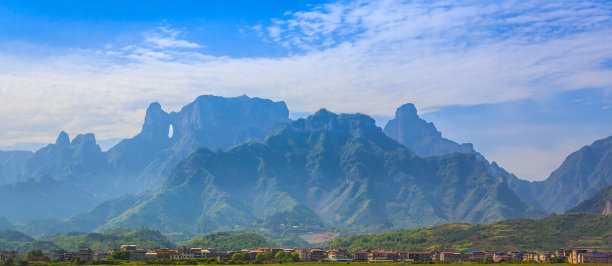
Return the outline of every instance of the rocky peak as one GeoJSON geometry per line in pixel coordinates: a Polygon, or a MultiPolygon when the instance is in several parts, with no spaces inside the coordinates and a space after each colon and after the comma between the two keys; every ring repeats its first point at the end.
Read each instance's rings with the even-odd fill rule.
{"type": "Polygon", "coordinates": [[[170,123],[170,119],[169,114],[162,110],[161,105],[156,102],[151,103],[147,109],[144,124],[143,124],[141,133],[142,137],[149,140],[160,139],[160,138],[167,139],[169,130],[170,123]]]}
{"type": "Polygon", "coordinates": [[[300,119],[292,124],[292,128],[299,131],[348,131],[357,129],[376,128],[374,119],[364,114],[341,114],[339,115],[322,108],[314,114],[306,118],[300,119]]]}
{"type": "Polygon", "coordinates": [[[86,133],[88,134],[80,134],[75,137],[70,144],[71,146],[76,148],[81,147],[96,147],[97,149],[97,144],[96,142],[95,135],[91,133],[86,133]]]}
{"type": "Polygon", "coordinates": [[[410,103],[407,103],[403,105],[396,109],[395,116],[396,118],[409,119],[420,119],[417,113],[417,110],[414,104],[410,103]]]}
{"type": "Polygon", "coordinates": [[[65,132],[63,131],[62,130],[56,140],[55,144],[59,146],[68,146],[70,143],[69,135],[65,132]]]}
{"type": "Polygon", "coordinates": [[[401,139],[404,144],[413,142],[432,137],[441,138],[441,133],[436,128],[433,123],[429,123],[418,116],[415,106],[411,103],[407,103],[398,108],[395,114],[395,118],[389,121],[385,127],[385,133],[386,133],[393,138],[397,139],[401,139]]]}

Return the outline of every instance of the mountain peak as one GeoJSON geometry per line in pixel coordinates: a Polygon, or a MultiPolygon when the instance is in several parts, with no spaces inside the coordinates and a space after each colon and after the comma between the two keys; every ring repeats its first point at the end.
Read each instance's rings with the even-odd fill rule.
{"type": "Polygon", "coordinates": [[[396,109],[395,117],[396,116],[397,117],[419,119],[419,117],[415,105],[411,103],[407,103],[396,109]]]}
{"type": "Polygon", "coordinates": [[[374,119],[366,115],[357,113],[357,114],[338,114],[331,112],[324,108],[323,108],[310,116],[299,120],[293,123],[293,128],[300,131],[329,131],[336,130],[347,131],[359,128],[376,128],[374,119]]]}
{"type": "Polygon", "coordinates": [[[168,138],[168,134],[170,123],[170,119],[168,114],[163,110],[158,102],[154,102],[149,105],[146,112],[144,124],[143,123],[141,134],[147,139],[168,138]]]}
{"type": "Polygon", "coordinates": [[[64,131],[61,131],[59,135],[56,140],[55,144],[59,146],[68,146],[70,143],[69,135],[64,131]]]}
{"type": "Polygon", "coordinates": [[[94,144],[95,146],[96,142],[95,135],[92,133],[88,133],[86,134],[80,134],[75,137],[72,141],[71,144],[75,146],[83,145],[88,144],[94,144]]]}

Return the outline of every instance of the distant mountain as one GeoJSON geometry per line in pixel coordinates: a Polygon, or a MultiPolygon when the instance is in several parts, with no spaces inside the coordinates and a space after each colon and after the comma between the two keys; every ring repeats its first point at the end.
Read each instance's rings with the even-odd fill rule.
{"type": "Polygon", "coordinates": [[[158,103],[152,103],[147,110],[141,133],[131,139],[124,140],[108,151],[109,164],[114,168],[119,175],[136,180],[137,189],[131,192],[137,192],[158,187],[164,182],[170,171],[177,163],[185,158],[198,148],[205,147],[215,150],[228,148],[252,140],[262,140],[289,122],[289,112],[284,102],[274,102],[270,100],[244,96],[229,98],[207,95],[203,95],[177,112],[166,113],[158,103]],[[172,137],[168,136],[172,127],[172,137]]]}
{"type": "MultiPolygon", "coordinates": [[[[244,96],[229,98],[205,95],[198,98],[178,112],[166,113],[158,103],[151,104],[147,110],[144,123],[141,132],[133,138],[123,140],[107,152],[102,151],[93,134],[78,135],[71,141],[67,133],[61,132],[54,144],[50,144],[32,154],[25,152],[0,152],[0,180],[9,180],[6,185],[0,187],[0,216],[4,216],[18,223],[36,219],[64,219],[74,214],[82,212],[105,200],[127,194],[131,194],[154,189],[160,186],[176,164],[200,147],[209,147],[213,149],[224,149],[251,140],[260,140],[279,129],[288,122],[288,110],[284,102],[274,102],[269,100],[244,96]]],[[[54,223],[42,222],[57,231],[64,225],[60,222],[55,228],[54,223]]]]}
{"type": "Polygon", "coordinates": [[[14,183],[20,181],[19,175],[23,173],[25,169],[26,162],[32,157],[33,153],[29,151],[0,151],[0,185],[5,184],[14,183]]]}
{"type": "Polygon", "coordinates": [[[557,213],[563,213],[579,203],[592,197],[605,186],[612,185],[612,136],[597,141],[592,144],[584,147],[568,156],[558,169],[552,172],[550,176],[544,181],[534,183],[530,191],[545,209],[557,213]]]}
{"type": "Polygon", "coordinates": [[[384,128],[384,133],[401,143],[420,156],[436,156],[448,154],[455,152],[477,154],[471,143],[459,144],[451,140],[442,137],[441,132],[438,131],[433,123],[425,121],[418,116],[416,107],[413,104],[409,103],[403,105],[396,110],[394,119],[388,121],[384,128]]]}
{"type": "Polygon", "coordinates": [[[106,158],[96,143],[93,134],[78,135],[71,142],[66,132],[61,132],[55,144],[51,144],[39,150],[28,159],[21,175],[27,179],[17,183],[0,186],[0,215],[19,223],[28,220],[44,218],[64,218],[92,207],[98,202],[121,194],[114,193],[117,184],[108,178],[111,172],[106,163],[106,158]]]}
{"type": "Polygon", "coordinates": [[[161,189],[137,200],[136,204],[110,220],[96,230],[118,227],[146,226],[166,232],[184,232],[201,233],[239,228],[265,227],[276,231],[282,224],[286,229],[313,230],[330,226],[349,232],[362,232],[388,230],[457,221],[483,223],[518,217],[537,217],[543,214],[523,202],[500,179],[490,176],[484,166],[473,155],[456,153],[439,157],[421,158],[383,133],[369,116],[358,114],[334,114],[323,109],[306,119],[299,119],[260,143],[251,142],[234,147],[227,151],[200,149],[178,164],[161,189]]]}
{"type": "Polygon", "coordinates": [[[35,239],[27,235],[17,231],[11,230],[2,230],[4,231],[0,231],[0,239],[7,241],[11,241],[28,242],[34,241],[35,239]]]}
{"type": "Polygon", "coordinates": [[[585,212],[601,214],[608,215],[612,214],[612,186],[606,186],[596,193],[592,198],[582,202],[567,212],[571,213],[580,212],[585,212]]]}
{"type": "Polygon", "coordinates": [[[490,162],[481,154],[476,151],[471,143],[466,143],[460,144],[448,139],[442,137],[442,134],[437,129],[433,123],[425,121],[418,116],[416,107],[412,103],[408,103],[401,106],[396,110],[395,117],[387,122],[384,129],[385,134],[395,140],[407,147],[418,155],[423,157],[430,156],[437,156],[454,153],[465,153],[474,154],[477,160],[482,161],[490,175],[497,177],[503,177],[509,186],[516,192],[520,199],[538,208],[542,209],[539,201],[535,199],[533,193],[522,193],[526,190],[531,190],[531,182],[520,179],[513,174],[500,167],[496,162],[490,162]]]}
{"type": "Polygon", "coordinates": [[[466,143],[460,144],[442,137],[441,133],[437,130],[433,124],[421,119],[418,115],[416,109],[413,104],[405,104],[396,110],[395,118],[389,121],[383,130],[387,135],[401,143],[421,156],[427,156],[448,154],[456,152],[474,154],[478,160],[482,161],[490,174],[496,177],[503,177],[509,188],[513,190],[521,200],[530,204],[548,213],[563,213],[570,208],[594,195],[599,189],[607,185],[612,185],[612,136],[594,143],[568,156],[561,166],[550,175],[546,180],[533,182],[520,179],[499,166],[496,162],[489,163],[484,156],[474,150],[472,144],[466,143]]]}
{"type": "Polygon", "coordinates": [[[523,219],[506,220],[490,224],[479,225],[461,224],[447,224],[426,228],[421,228],[397,232],[365,235],[357,235],[344,238],[336,238],[327,248],[346,248],[352,251],[366,249],[373,249],[407,251],[461,251],[480,250],[489,251],[512,250],[549,251],[563,248],[567,249],[572,248],[589,247],[607,250],[612,249],[612,216],[608,216],[593,214],[567,214],[554,216],[539,220],[523,219]]]}
{"type": "Polygon", "coordinates": [[[10,221],[3,217],[0,217],[0,230],[14,230],[14,226],[10,221]]]}

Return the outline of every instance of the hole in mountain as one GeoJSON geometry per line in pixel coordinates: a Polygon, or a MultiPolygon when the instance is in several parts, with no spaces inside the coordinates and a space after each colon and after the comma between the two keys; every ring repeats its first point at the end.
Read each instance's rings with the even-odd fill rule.
{"type": "Polygon", "coordinates": [[[172,138],[173,134],[173,127],[170,123],[168,134],[168,137],[171,138],[172,138]]]}

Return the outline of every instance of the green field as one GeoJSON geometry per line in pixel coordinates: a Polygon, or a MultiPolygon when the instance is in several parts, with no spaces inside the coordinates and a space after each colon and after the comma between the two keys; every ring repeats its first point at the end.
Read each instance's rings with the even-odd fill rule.
{"type": "MultiPolygon", "coordinates": [[[[293,262],[289,263],[276,263],[264,264],[267,265],[274,266],[293,265],[297,266],[304,265],[329,265],[348,264],[371,265],[390,266],[413,265],[433,265],[431,264],[403,263],[376,263],[372,264],[365,262],[353,262],[349,263],[341,262],[343,263],[333,262],[293,262]]],[[[64,265],[75,265],[68,263],[31,263],[28,265],[46,265],[50,266],[57,265],[57,266],[64,265]]],[[[143,262],[129,262],[120,265],[149,265],[153,266],[158,265],[169,265],[167,264],[147,264],[143,262]]],[[[534,263],[502,263],[500,264],[493,264],[496,265],[512,266],[517,265],[534,265],[534,263]]],[[[569,266],[574,264],[564,263],[556,263],[553,265],[560,266],[569,266]]],[[[612,265],[612,264],[604,264],[601,263],[597,264],[591,264],[594,265],[612,265]]],[[[465,264],[480,264],[478,263],[462,263],[465,264]]],[[[201,265],[216,265],[214,264],[198,264],[201,265]]],[[[80,264],[84,266],[88,266],[90,264],[80,264]]],[[[456,263],[451,265],[461,265],[456,263]]],[[[189,264],[180,264],[183,265],[191,265],[189,264]]],[[[230,264],[233,265],[240,265],[238,264],[230,264]]]]}

